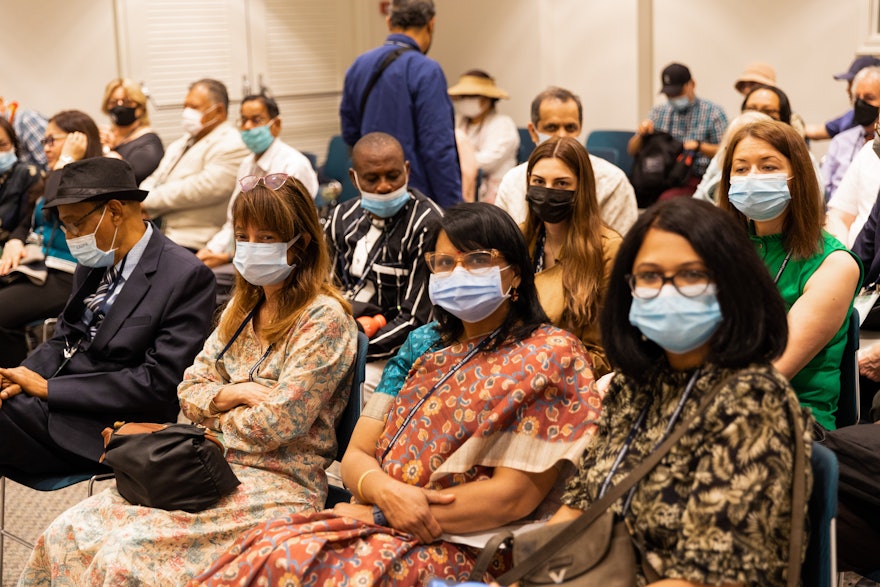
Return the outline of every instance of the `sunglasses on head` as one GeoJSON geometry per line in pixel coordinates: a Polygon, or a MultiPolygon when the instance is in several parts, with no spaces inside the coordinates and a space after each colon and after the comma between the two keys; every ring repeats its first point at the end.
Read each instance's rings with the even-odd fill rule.
{"type": "Polygon", "coordinates": [[[254,175],[245,176],[239,179],[240,186],[243,192],[247,192],[253,190],[260,182],[271,190],[276,191],[284,185],[289,176],[284,173],[273,173],[262,177],[254,175]]]}

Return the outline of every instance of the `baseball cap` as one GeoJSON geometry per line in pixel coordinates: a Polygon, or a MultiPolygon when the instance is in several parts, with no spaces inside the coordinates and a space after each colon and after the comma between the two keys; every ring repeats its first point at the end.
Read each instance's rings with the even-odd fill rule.
{"type": "Polygon", "coordinates": [[[837,80],[844,80],[851,81],[860,70],[866,67],[880,65],[880,59],[873,56],[864,55],[856,58],[852,63],[847,71],[833,76],[837,80]]]}
{"type": "Polygon", "coordinates": [[[661,93],[671,96],[676,96],[681,94],[684,85],[692,79],[689,69],[684,65],[677,63],[673,63],[665,67],[661,75],[662,88],[661,93]]]}

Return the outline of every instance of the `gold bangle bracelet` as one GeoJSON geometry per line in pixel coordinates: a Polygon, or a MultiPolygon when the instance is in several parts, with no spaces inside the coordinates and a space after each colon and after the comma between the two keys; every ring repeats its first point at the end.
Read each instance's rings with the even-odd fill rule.
{"type": "Polygon", "coordinates": [[[364,496],[362,487],[364,479],[370,474],[376,472],[381,472],[381,469],[369,469],[361,474],[357,482],[357,490],[358,498],[362,504],[368,503],[364,496]]]}

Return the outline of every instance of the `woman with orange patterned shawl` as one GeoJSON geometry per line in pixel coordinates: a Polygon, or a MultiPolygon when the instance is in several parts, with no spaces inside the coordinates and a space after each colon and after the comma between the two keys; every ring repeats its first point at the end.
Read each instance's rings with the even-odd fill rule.
{"type": "MultiPolygon", "coordinates": [[[[537,299],[529,256],[522,235],[513,221],[498,207],[466,203],[447,211],[426,260],[432,272],[429,289],[438,321],[414,332],[412,337],[429,340],[427,351],[416,361],[404,386],[395,397],[377,390],[364,410],[342,464],[342,475],[356,500],[318,514],[289,516],[271,521],[247,534],[191,585],[303,584],[322,585],[420,584],[431,578],[465,581],[478,550],[446,539],[448,535],[492,531],[504,525],[541,518],[554,507],[559,491],[592,435],[600,404],[583,344],[573,335],[549,325],[537,299]]],[[[492,574],[502,571],[506,561],[494,560],[492,574]]]]}

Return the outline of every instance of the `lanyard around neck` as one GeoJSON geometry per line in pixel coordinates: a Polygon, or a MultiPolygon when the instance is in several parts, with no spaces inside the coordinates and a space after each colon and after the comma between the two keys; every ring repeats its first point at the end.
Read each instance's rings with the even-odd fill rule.
{"type": "Polygon", "coordinates": [[[445,381],[455,373],[466,363],[478,353],[487,347],[489,343],[497,337],[500,332],[501,328],[500,325],[482,340],[445,374],[432,387],[417,403],[410,411],[384,451],[380,460],[380,464],[386,457],[407,426],[421,407],[445,381]]]}
{"type": "Polygon", "coordinates": [[[786,267],[789,261],[791,256],[790,250],[786,255],[778,271],[775,276],[774,280],[774,284],[778,284],[778,282],[786,267]]]}
{"type": "MultiPolygon", "coordinates": [[[[649,402],[642,410],[619,451],[600,489],[597,499],[601,499],[611,485],[612,478],[628,453],[635,438],[641,430],[651,404],[649,402]]],[[[681,396],[661,438],[658,442],[657,447],[665,440],[680,417],[684,405],[691,393],[701,370],[697,369],[690,378],[681,396]]],[[[627,509],[635,489],[635,486],[629,491],[623,512],[627,509]]]]}
{"type": "Polygon", "coordinates": [[[221,360],[225,354],[237,339],[240,335],[246,326],[255,316],[265,299],[262,296],[251,311],[245,318],[227,343],[215,359],[215,363],[221,360]]]}

